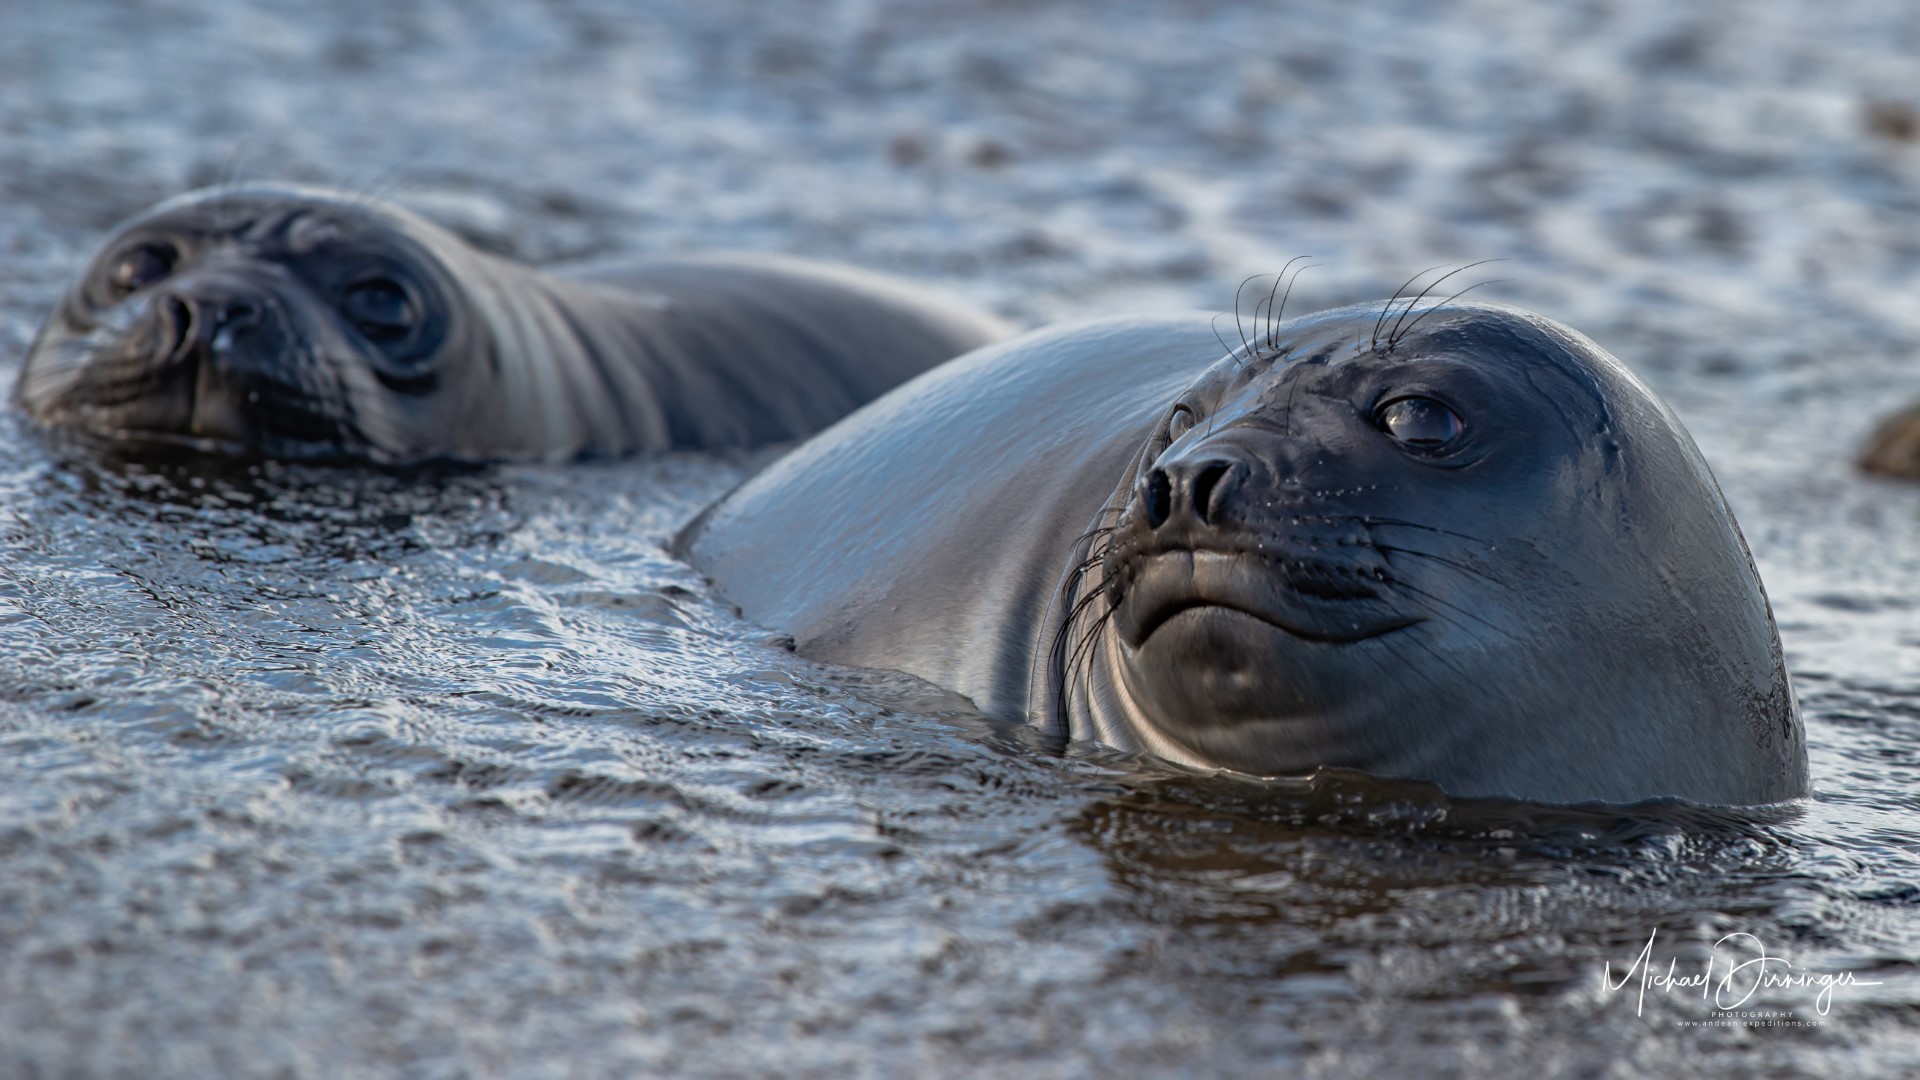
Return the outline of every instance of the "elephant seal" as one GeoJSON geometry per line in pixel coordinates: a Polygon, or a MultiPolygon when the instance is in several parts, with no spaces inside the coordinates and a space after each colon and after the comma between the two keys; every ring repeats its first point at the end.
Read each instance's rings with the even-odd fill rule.
{"type": "Polygon", "coordinates": [[[67,292],[34,341],[15,387],[14,399],[38,425],[124,440],[183,443],[203,450],[400,464],[428,461],[560,460],[648,451],[749,446],[805,436],[914,374],[1009,332],[984,313],[874,274],[769,255],[694,255],[548,274],[478,251],[444,229],[397,207],[324,189],[279,184],[195,191],[161,204],[118,228],[67,292]]]}
{"type": "Polygon", "coordinates": [[[1205,314],[1105,320],[1038,331],[973,352],[896,389],[793,450],[693,521],[674,545],[750,618],[791,636],[799,653],[826,661],[904,671],[968,696],[987,714],[1197,767],[1276,776],[1335,766],[1436,783],[1451,794],[1562,803],[1678,797],[1706,804],[1759,804],[1802,796],[1808,783],[1804,735],[1767,599],[1741,533],[1703,459],[1673,414],[1628,369],[1580,334],[1544,318],[1500,305],[1399,300],[1293,318],[1223,357],[1205,314]]]}

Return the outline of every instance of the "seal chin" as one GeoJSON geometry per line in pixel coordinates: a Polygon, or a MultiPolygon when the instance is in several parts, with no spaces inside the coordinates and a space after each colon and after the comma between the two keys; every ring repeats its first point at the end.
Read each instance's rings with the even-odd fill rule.
{"type": "Polygon", "coordinates": [[[1169,759],[1209,768],[1227,768],[1252,775],[1296,774],[1328,762],[1360,766],[1366,756],[1339,725],[1328,723],[1329,712],[1356,683],[1391,665],[1395,643],[1408,626],[1342,642],[1303,636],[1264,617],[1233,607],[1210,604],[1184,608],[1165,619],[1138,648],[1120,647],[1111,658],[1111,675],[1126,704],[1120,711],[1130,741],[1169,759]]]}

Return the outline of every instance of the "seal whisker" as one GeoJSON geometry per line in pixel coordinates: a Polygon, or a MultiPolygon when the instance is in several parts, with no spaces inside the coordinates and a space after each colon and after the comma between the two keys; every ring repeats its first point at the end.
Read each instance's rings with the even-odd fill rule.
{"type": "MultiPolygon", "coordinates": [[[[1064,575],[1062,584],[1049,604],[1049,610],[1060,600],[1074,596],[1047,651],[1049,668],[1058,673],[1057,703],[1063,717],[1069,713],[1075,668],[1097,637],[1102,620],[1098,619],[1075,640],[1076,630],[1084,614],[1105,597],[1105,589],[1090,590],[1074,597],[1083,588],[1088,574],[1106,560],[1112,548],[1112,539],[1118,533],[1119,523],[1097,526],[1084,532],[1070,547],[1081,555],[1064,575]]],[[[1125,512],[1126,504],[1110,503],[1096,513],[1096,517],[1125,512]]]]}
{"type": "Polygon", "coordinates": [[[1402,325],[1418,304],[1443,282],[1469,269],[1504,259],[1484,259],[1461,266],[1443,275],[1424,287],[1417,296],[1413,297],[1401,312],[1388,334],[1387,351],[1391,352],[1397,345],[1401,337],[1402,325]]]}
{"type": "Polygon", "coordinates": [[[1459,291],[1419,314],[1403,330],[1397,330],[1389,343],[1389,352],[1396,345],[1405,333],[1409,333],[1425,318],[1468,293],[1480,287],[1507,282],[1513,279],[1492,279],[1477,283],[1459,291]]]}
{"type": "MultiPolygon", "coordinates": [[[[1285,265],[1280,273],[1275,275],[1273,285],[1263,303],[1266,311],[1264,328],[1256,334],[1256,340],[1261,342],[1261,352],[1271,351],[1273,347],[1275,324],[1274,314],[1278,294],[1287,269],[1300,257],[1296,257],[1285,265]]],[[[1255,316],[1258,320],[1258,308],[1255,316]]]]}
{"type": "MultiPolygon", "coordinates": [[[[1109,549],[1108,543],[1123,525],[1119,521],[1110,524],[1098,525],[1084,532],[1073,540],[1070,550],[1084,551],[1083,557],[1074,565],[1074,569],[1093,565],[1105,557],[1109,549]]],[[[1116,507],[1123,513],[1126,507],[1116,507]]]]}
{"type": "MultiPolygon", "coordinates": [[[[1107,560],[1112,551],[1110,532],[1094,543],[1087,555],[1072,566],[1063,585],[1063,593],[1069,593],[1083,585],[1086,574],[1107,560]]],[[[1066,618],[1070,621],[1076,617],[1082,607],[1093,597],[1101,595],[1100,589],[1076,599],[1066,618]]]]}
{"type": "Polygon", "coordinates": [[[1063,707],[1070,708],[1072,689],[1080,679],[1080,673],[1091,666],[1091,650],[1097,641],[1100,618],[1096,616],[1095,623],[1065,641],[1065,655],[1061,662],[1061,691],[1060,702],[1063,707]]]}
{"type": "Polygon", "coordinates": [[[1114,610],[1110,605],[1074,639],[1075,628],[1079,621],[1094,604],[1104,599],[1104,590],[1093,590],[1078,600],[1070,609],[1059,635],[1055,639],[1055,666],[1060,672],[1060,693],[1059,702],[1063,710],[1071,707],[1071,689],[1076,680],[1075,672],[1085,665],[1089,678],[1088,686],[1090,691],[1092,650],[1098,641],[1099,632],[1113,615],[1114,610]]]}
{"type": "MultiPolygon", "coordinates": [[[[1355,654],[1376,670],[1385,685],[1392,685],[1394,681],[1409,676],[1419,678],[1435,691],[1446,693],[1447,688],[1434,673],[1428,672],[1415,665],[1406,664],[1396,652],[1410,643],[1425,646],[1425,643],[1411,642],[1407,634],[1392,634],[1380,640],[1388,651],[1387,655],[1381,655],[1375,650],[1361,650],[1355,654]]],[[[1424,647],[1428,655],[1433,655],[1431,646],[1424,647]]]]}
{"type": "Polygon", "coordinates": [[[1490,548],[1492,543],[1484,538],[1461,532],[1397,518],[1390,518],[1373,515],[1352,515],[1352,519],[1366,526],[1379,526],[1412,528],[1470,541],[1490,548]]]}
{"type": "MultiPolygon", "coordinates": [[[[1512,637],[1511,633],[1458,605],[1446,600],[1435,594],[1412,585],[1399,578],[1395,577],[1389,579],[1387,583],[1390,588],[1402,590],[1429,602],[1451,610],[1467,620],[1478,624],[1503,637],[1512,637]]],[[[1449,621],[1459,625],[1458,620],[1449,619],[1449,621]]]]}
{"type": "Polygon", "coordinates": [[[1115,610],[1109,607],[1100,614],[1089,628],[1083,639],[1085,643],[1078,666],[1083,674],[1083,699],[1091,710],[1094,697],[1095,657],[1095,649],[1100,639],[1100,633],[1108,627],[1115,615],[1115,610]]]}
{"type": "Polygon", "coordinates": [[[237,222],[222,219],[221,210],[230,208],[229,199],[242,188],[240,179],[253,139],[244,137],[237,141],[222,170],[219,181],[211,187],[216,194],[214,218],[217,231],[229,231],[237,222]]]}
{"type": "Polygon", "coordinates": [[[1081,583],[1078,579],[1103,562],[1108,557],[1108,551],[1104,548],[1091,554],[1084,559],[1070,567],[1067,572],[1069,578],[1068,585],[1073,587],[1081,583]]]}
{"type": "MultiPolygon", "coordinates": [[[[1048,617],[1062,601],[1074,595],[1081,587],[1087,574],[1105,559],[1121,523],[1116,521],[1108,524],[1096,524],[1074,539],[1067,550],[1078,554],[1074,562],[1064,573],[1061,583],[1049,599],[1047,609],[1048,617]]],[[[1067,639],[1090,597],[1100,595],[1097,590],[1071,604],[1048,648],[1034,656],[1029,671],[1029,682],[1036,676],[1044,656],[1050,670],[1062,670],[1067,639]]],[[[1113,501],[1103,506],[1093,514],[1095,520],[1125,514],[1128,508],[1126,501],[1113,501]]],[[[1065,708],[1065,683],[1063,674],[1058,704],[1065,708]]]]}
{"type": "MultiPolygon", "coordinates": [[[[1280,298],[1278,311],[1269,327],[1269,350],[1277,355],[1279,351],[1277,335],[1278,327],[1284,320],[1284,313],[1293,288],[1302,273],[1317,264],[1309,262],[1295,270],[1280,298]]],[[[1292,266],[1293,262],[1312,258],[1309,256],[1302,256],[1288,262],[1288,267],[1292,266]]],[[[1287,272],[1284,267],[1282,273],[1287,272]]]]}
{"type": "Polygon", "coordinates": [[[391,201],[416,182],[416,178],[402,171],[402,166],[396,163],[383,167],[372,175],[367,182],[353,190],[354,204],[363,209],[376,209],[381,203],[391,201]]]}
{"type": "Polygon", "coordinates": [[[1119,529],[1120,525],[1116,524],[1098,526],[1083,533],[1074,539],[1073,543],[1077,545],[1097,536],[1110,535],[1119,529]]]}
{"type": "Polygon", "coordinates": [[[1412,310],[1436,288],[1444,281],[1482,263],[1472,262],[1457,267],[1451,270],[1423,286],[1417,294],[1411,296],[1393,326],[1387,330],[1389,346],[1394,341],[1399,325],[1412,310]]]}
{"type": "MultiPolygon", "coordinates": [[[[1276,301],[1279,296],[1282,285],[1293,265],[1309,256],[1296,256],[1289,259],[1278,274],[1274,275],[1273,285],[1263,303],[1266,312],[1264,332],[1256,335],[1256,340],[1262,342],[1262,353],[1271,353],[1276,347],[1275,330],[1278,324],[1276,313],[1276,301]]],[[[1280,312],[1284,312],[1284,301],[1277,308],[1280,312]]],[[[1256,306],[1256,319],[1260,319],[1259,312],[1260,308],[1256,306]]]]}
{"type": "MultiPolygon", "coordinates": [[[[1441,653],[1430,643],[1415,636],[1404,634],[1395,634],[1383,639],[1390,649],[1396,650],[1410,646],[1423,652],[1437,664],[1451,672],[1458,680],[1466,681],[1472,678],[1459,664],[1441,653]]],[[[1451,693],[1449,686],[1441,681],[1434,672],[1424,670],[1420,665],[1402,665],[1402,667],[1412,670],[1433,689],[1443,694],[1451,693]]]]}
{"type": "Polygon", "coordinates": [[[1376,550],[1390,554],[1401,554],[1426,559],[1475,576],[1492,583],[1508,587],[1495,576],[1463,563],[1428,552],[1391,545],[1372,542],[1371,546],[1376,550]]]}
{"type": "Polygon", "coordinates": [[[1226,312],[1215,314],[1210,321],[1210,329],[1223,350],[1223,357],[1229,357],[1234,355],[1235,351],[1231,345],[1217,329],[1217,324],[1219,320],[1226,317],[1226,312]]]}
{"type": "MultiPolygon", "coordinates": [[[[1244,279],[1237,288],[1235,293],[1234,314],[1236,329],[1242,343],[1243,352],[1252,353],[1252,344],[1247,338],[1241,312],[1241,298],[1247,284],[1265,275],[1254,274],[1244,279]]],[[[1258,308],[1256,305],[1255,312],[1257,317],[1258,308]]]]}
{"type": "Polygon", "coordinates": [[[1379,334],[1385,320],[1391,312],[1396,301],[1400,300],[1403,294],[1416,281],[1427,274],[1443,268],[1445,263],[1420,271],[1408,279],[1384,302],[1374,325],[1370,340],[1370,351],[1379,351],[1379,334]]]}

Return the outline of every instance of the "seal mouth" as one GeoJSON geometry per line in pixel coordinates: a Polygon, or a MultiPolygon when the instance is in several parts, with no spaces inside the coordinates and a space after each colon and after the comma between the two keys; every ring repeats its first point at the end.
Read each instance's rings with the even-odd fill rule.
{"type": "Polygon", "coordinates": [[[19,399],[32,417],[51,426],[69,425],[109,442],[185,446],[214,453],[267,452],[301,457],[335,455],[360,441],[353,408],[342,389],[276,373],[328,367],[284,350],[235,348],[229,340],[218,343],[229,356],[189,340],[173,347],[158,347],[148,336],[96,334],[61,342],[47,350],[50,360],[39,376],[24,376],[19,399]]]}
{"type": "Polygon", "coordinates": [[[68,395],[65,408],[83,427],[113,439],[198,443],[221,448],[285,443],[336,446],[348,440],[350,424],[338,412],[313,408],[310,395],[298,387],[265,377],[223,378],[198,357],[162,360],[137,371],[127,362],[91,375],[88,382],[68,395]]]}
{"type": "Polygon", "coordinates": [[[1230,612],[1262,622],[1294,638],[1319,644],[1344,645],[1375,639],[1407,628],[1425,620],[1393,610],[1383,593],[1384,580],[1368,577],[1366,568],[1310,559],[1265,558],[1242,551],[1170,550],[1133,559],[1122,572],[1125,585],[1113,606],[1116,629],[1127,646],[1137,649],[1180,616],[1190,612],[1230,612]]]}

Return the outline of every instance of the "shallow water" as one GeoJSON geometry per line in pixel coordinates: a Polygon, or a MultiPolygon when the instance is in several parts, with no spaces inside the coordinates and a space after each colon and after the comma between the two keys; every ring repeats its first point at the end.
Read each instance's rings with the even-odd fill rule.
{"type": "Polygon", "coordinates": [[[1816,796],[1769,813],[1552,811],[1450,801],[1429,788],[1336,775],[1266,788],[1192,776],[999,727],[913,680],[806,664],[736,616],[659,543],[755,462],[686,456],[610,465],[397,476],[305,468],[112,463],[0,423],[0,1064],[5,1074],[686,1073],[713,1075],[1627,1075],[1899,1075],[1920,1070],[1920,489],[1859,478],[1845,460],[1876,415],[1920,392],[1920,144],[1903,131],[1920,23],[1903,5],[1582,3],[1290,4],[703,3],[683,9],[565,0],[476,14],[455,3],[176,4],[9,4],[0,50],[0,349],[14,363],[67,276],[111,222],[181,188],[241,176],[315,180],[393,195],[500,249],[538,260],[695,246],[767,248],[855,260],[932,280],[1029,322],[1107,311],[1227,304],[1242,278],[1311,252],[1296,311],[1383,295],[1422,266],[1505,256],[1489,296],[1529,305],[1582,328],[1653,381],[1688,421],[1736,507],[1771,592],[1808,724],[1816,796]],[[1683,1026],[1719,1016],[1697,993],[1602,989],[1642,952],[1687,976],[1733,931],[1808,972],[1852,973],[1821,1017],[1812,988],[1762,990],[1749,1006],[1821,1026],[1683,1026]]]}

